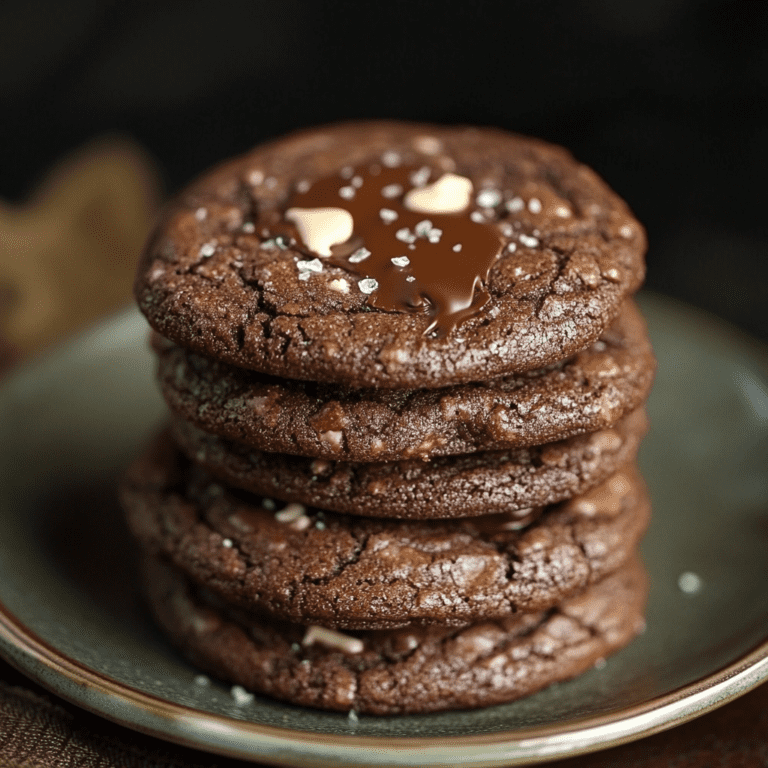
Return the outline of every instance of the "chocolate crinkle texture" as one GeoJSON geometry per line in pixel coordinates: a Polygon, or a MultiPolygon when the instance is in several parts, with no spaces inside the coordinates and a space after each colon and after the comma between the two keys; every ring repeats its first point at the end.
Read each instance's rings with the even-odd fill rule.
{"type": "Polygon", "coordinates": [[[222,487],[181,456],[165,434],[132,468],[123,486],[122,499],[132,531],[146,549],[167,558],[198,583],[206,585],[228,603],[266,612],[290,621],[356,629],[390,628],[412,624],[456,625],[550,608],[617,569],[630,557],[646,527],[651,509],[643,483],[633,466],[624,467],[595,489],[558,505],[528,511],[453,520],[385,520],[348,516],[309,508],[267,509],[262,498],[222,487]]]}
{"type": "Polygon", "coordinates": [[[335,386],[273,378],[220,363],[182,349],[155,336],[154,344],[159,358],[159,381],[166,401],[174,412],[203,430],[264,451],[301,455],[315,458],[361,462],[392,461],[538,445],[609,427],[644,402],[652,385],[655,362],[642,317],[633,302],[628,302],[611,328],[603,332],[598,341],[566,360],[526,374],[435,390],[352,390],[335,386]]]}
{"type": "MultiPolygon", "coordinates": [[[[547,366],[571,356],[596,341],[618,315],[623,300],[638,288],[644,276],[645,233],[624,204],[596,175],[560,148],[498,130],[380,122],[345,124],[298,133],[260,147],[206,175],[172,202],[144,253],[134,287],[139,306],[157,332],[181,346],[212,359],[275,376],[369,388],[436,388],[501,377],[547,366]],[[393,164],[425,170],[431,181],[449,172],[472,182],[472,198],[464,214],[491,230],[499,251],[487,274],[477,276],[483,295],[450,333],[434,333],[429,290],[420,312],[383,310],[364,263],[322,258],[312,268],[305,265],[319,255],[298,237],[278,235],[296,191],[352,169],[386,168],[393,164]]],[[[469,242],[460,257],[474,258],[469,242]]],[[[408,256],[411,243],[404,239],[402,254],[408,256]]],[[[352,176],[347,197],[357,194],[352,176]]],[[[345,210],[343,195],[333,205],[345,210]]]]}
{"type": "Polygon", "coordinates": [[[608,428],[553,443],[503,451],[488,451],[456,456],[437,457],[429,461],[415,459],[396,462],[355,463],[331,461],[260,451],[205,432],[178,417],[172,423],[172,438],[190,459],[228,485],[268,497],[275,497],[345,514],[406,519],[455,518],[518,511],[554,503],[581,494],[608,478],[622,466],[634,460],[648,423],[642,408],[608,428]]]}
{"type": "Polygon", "coordinates": [[[158,623],[193,663],[225,680],[298,705],[373,714],[415,713],[484,706],[513,700],[584,671],[640,633],[647,582],[635,554],[650,517],[649,495],[634,463],[648,422],[644,409],[656,365],[643,318],[632,298],[644,276],[645,233],[623,202],[593,173],[560,148],[497,130],[371,121],[325,127],[280,138],[210,172],[173,200],[142,255],[134,287],[140,307],[150,322],[160,388],[172,414],[170,422],[129,470],[119,492],[130,529],[143,550],[147,594],[158,623]]]}
{"type": "Polygon", "coordinates": [[[506,702],[532,693],[552,683],[574,677],[626,644],[645,627],[642,616],[647,590],[647,578],[639,562],[633,558],[622,569],[551,610],[520,614],[463,628],[417,627],[331,636],[329,643],[307,642],[312,636],[306,627],[279,622],[230,608],[184,577],[181,572],[158,559],[145,559],[144,576],[152,609],[160,625],[195,664],[222,679],[246,685],[247,689],[305,706],[378,715],[417,713],[486,706],[506,702]]]}

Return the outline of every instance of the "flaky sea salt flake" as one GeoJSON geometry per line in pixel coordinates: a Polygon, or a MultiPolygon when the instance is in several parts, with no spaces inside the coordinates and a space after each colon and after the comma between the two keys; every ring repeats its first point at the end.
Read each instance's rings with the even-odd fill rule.
{"type": "Polygon", "coordinates": [[[502,199],[501,193],[495,189],[487,188],[480,191],[476,197],[476,203],[479,207],[486,208],[494,208],[499,205],[502,199]]]}
{"type": "Polygon", "coordinates": [[[416,236],[424,238],[428,237],[429,234],[432,229],[433,225],[430,220],[422,220],[415,225],[414,230],[416,236]]]}
{"type": "Polygon", "coordinates": [[[385,208],[381,208],[379,212],[379,216],[385,224],[391,223],[397,220],[398,216],[397,212],[393,210],[385,208]]]}
{"type": "Polygon", "coordinates": [[[402,194],[404,190],[402,186],[398,184],[391,184],[382,188],[381,193],[383,197],[388,198],[395,198],[402,194]]]}
{"type": "Polygon", "coordinates": [[[323,269],[323,263],[317,258],[310,260],[299,260],[296,265],[300,272],[311,272],[320,273],[323,269]]]}
{"type": "Polygon", "coordinates": [[[410,175],[410,180],[414,187],[423,187],[428,181],[430,174],[430,169],[428,166],[424,166],[410,175]]]}
{"type": "Polygon", "coordinates": [[[678,588],[686,594],[696,594],[702,589],[702,580],[696,573],[690,572],[682,572],[678,578],[678,588]]]}
{"type": "Polygon", "coordinates": [[[519,240],[525,247],[533,248],[539,245],[539,240],[535,237],[523,234],[519,234],[519,240]]]}
{"type": "Polygon", "coordinates": [[[371,252],[363,246],[352,253],[348,258],[349,262],[354,263],[359,263],[368,258],[371,254],[371,252]]]}
{"type": "Polygon", "coordinates": [[[410,265],[410,259],[406,256],[397,256],[399,257],[394,257],[390,260],[395,266],[404,267],[410,265]]]}
{"type": "Polygon", "coordinates": [[[358,281],[358,286],[361,292],[365,294],[369,295],[375,291],[378,287],[378,281],[372,278],[366,278],[358,281]]]}
{"type": "Polygon", "coordinates": [[[237,705],[242,706],[248,705],[254,701],[254,694],[249,692],[241,686],[235,685],[230,689],[231,695],[237,705]]]}

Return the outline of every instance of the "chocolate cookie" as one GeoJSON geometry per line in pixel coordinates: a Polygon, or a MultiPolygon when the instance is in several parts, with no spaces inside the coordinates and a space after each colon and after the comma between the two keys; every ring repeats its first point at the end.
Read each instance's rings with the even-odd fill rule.
{"type": "Polygon", "coordinates": [[[243,685],[249,690],[305,706],[378,715],[430,712],[498,704],[528,695],[554,682],[572,678],[628,643],[644,626],[642,615],[647,591],[647,578],[636,558],[615,573],[551,610],[512,616],[459,629],[438,627],[345,633],[270,621],[261,616],[228,609],[204,590],[195,587],[175,569],[154,559],[145,562],[146,590],[156,619],[175,644],[197,665],[223,679],[243,685]]]}
{"type": "Polygon", "coordinates": [[[139,306],[157,331],[180,345],[211,358],[281,377],[338,383],[352,387],[433,388],[495,378],[547,366],[595,342],[615,318],[624,299],[638,288],[644,275],[645,234],[626,206],[598,177],[560,148],[498,130],[382,122],[335,125],[295,134],[266,145],[209,173],[174,200],[143,255],[134,287],[139,306]]]}
{"type": "Polygon", "coordinates": [[[495,380],[437,390],[351,390],[334,386],[272,378],[213,361],[155,338],[161,390],[171,410],[203,430],[264,451],[355,462],[394,461],[538,445],[609,427],[644,403],[652,383],[655,363],[643,320],[634,304],[628,302],[616,322],[596,343],[567,360],[541,370],[495,380]]]}
{"type": "Polygon", "coordinates": [[[227,603],[268,612],[290,621],[359,629],[390,628],[412,623],[464,624],[487,618],[499,618],[520,611],[546,610],[618,568],[630,556],[646,526],[650,511],[645,486],[632,465],[624,468],[598,487],[575,499],[541,510],[449,520],[404,521],[346,516],[290,504],[276,510],[274,502],[265,505],[261,497],[225,489],[189,463],[164,435],[129,471],[120,494],[132,531],[148,550],[162,554],[196,581],[219,593],[227,603]]]}
{"type": "Polygon", "coordinates": [[[647,416],[641,409],[624,418],[612,427],[549,444],[511,450],[434,458],[430,461],[419,460],[367,463],[334,462],[259,451],[207,433],[178,418],[172,423],[171,431],[175,441],[188,457],[222,481],[237,488],[346,514],[407,519],[452,518],[507,512],[554,503],[583,493],[606,479],[624,465],[634,460],[641,440],[647,428],[647,416]]]}

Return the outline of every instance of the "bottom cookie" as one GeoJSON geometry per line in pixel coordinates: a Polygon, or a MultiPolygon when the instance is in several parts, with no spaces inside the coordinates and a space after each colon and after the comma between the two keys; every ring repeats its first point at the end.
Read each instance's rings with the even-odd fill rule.
{"type": "Polygon", "coordinates": [[[481,622],[464,628],[422,627],[345,633],[275,621],[225,606],[217,597],[191,584],[180,572],[156,558],[146,558],[144,565],[145,588],[155,617],[168,636],[196,665],[222,679],[242,685],[249,690],[304,706],[379,715],[434,712],[443,710],[477,708],[511,701],[582,673],[600,659],[626,645],[644,627],[643,612],[647,591],[647,576],[636,558],[623,568],[551,610],[512,616],[501,620],[481,622]]]}

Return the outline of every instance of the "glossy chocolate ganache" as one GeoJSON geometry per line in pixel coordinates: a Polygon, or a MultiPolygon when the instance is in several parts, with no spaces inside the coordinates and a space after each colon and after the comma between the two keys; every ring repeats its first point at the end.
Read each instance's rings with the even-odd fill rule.
{"type": "Polygon", "coordinates": [[[470,212],[474,196],[472,182],[465,177],[436,170],[425,165],[420,167],[387,167],[383,164],[373,164],[363,168],[346,167],[337,175],[298,185],[285,212],[285,221],[291,224],[290,232],[309,253],[346,269],[357,276],[360,290],[369,295],[368,304],[381,310],[426,313],[432,320],[426,331],[442,336],[479,310],[489,299],[485,285],[490,269],[501,251],[502,243],[497,230],[478,212],[470,212]]]}

